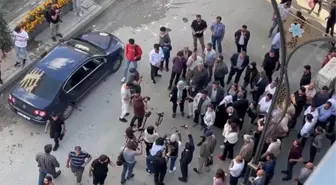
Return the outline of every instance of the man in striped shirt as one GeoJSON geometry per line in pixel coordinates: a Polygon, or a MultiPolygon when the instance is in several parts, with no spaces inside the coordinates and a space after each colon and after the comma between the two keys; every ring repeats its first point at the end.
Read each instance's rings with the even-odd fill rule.
{"type": "Polygon", "coordinates": [[[72,172],[73,172],[76,177],[77,184],[80,185],[81,183],[82,177],[84,170],[85,166],[90,162],[92,158],[91,155],[83,151],[82,151],[80,146],[76,146],[75,149],[75,151],[71,151],[68,156],[67,162],[66,163],[66,167],[68,168],[70,167],[72,172]]]}

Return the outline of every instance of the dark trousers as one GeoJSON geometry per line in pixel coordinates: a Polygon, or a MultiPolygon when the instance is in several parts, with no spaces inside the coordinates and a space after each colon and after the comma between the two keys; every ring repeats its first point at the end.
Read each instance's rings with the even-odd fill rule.
{"type": "Polygon", "coordinates": [[[150,72],[151,80],[155,81],[154,77],[158,75],[158,72],[159,68],[151,64],[151,68],[150,72]]]}
{"type": "Polygon", "coordinates": [[[177,102],[173,102],[173,106],[172,109],[173,113],[176,113],[177,107],[178,105],[180,107],[180,112],[183,113],[184,111],[184,102],[179,102],[181,103],[177,104],[177,102]]]}
{"type": "Polygon", "coordinates": [[[197,109],[194,113],[194,117],[193,121],[195,124],[199,124],[199,120],[201,117],[201,124],[203,127],[204,123],[204,119],[203,119],[205,115],[200,115],[200,113],[197,109]]]}
{"type": "Polygon", "coordinates": [[[173,82],[175,79],[175,87],[178,83],[180,78],[181,73],[177,73],[173,71],[172,70],[170,79],[169,83],[169,87],[172,87],[173,82]]]}
{"type": "Polygon", "coordinates": [[[183,81],[184,79],[186,81],[187,68],[184,68],[182,74],[183,81]]]}
{"type": "Polygon", "coordinates": [[[317,152],[317,148],[315,146],[311,145],[309,153],[310,157],[309,158],[309,162],[312,162],[313,163],[317,152]]]}
{"type": "Polygon", "coordinates": [[[132,127],[136,125],[134,124],[136,120],[137,122],[137,127],[140,128],[142,127],[142,124],[144,117],[141,117],[133,116],[132,121],[131,119],[130,126],[132,127]]]}
{"type": "Polygon", "coordinates": [[[168,69],[169,67],[169,62],[170,58],[169,57],[165,57],[163,61],[161,63],[160,67],[162,70],[165,62],[165,68],[168,69]]]}
{"type": "Polygon", "coordinates": [[[63,136],[64,135],[58,132],[55,132],[54,137],[55,138],[53,138],[55,143],[54,147],[56,148],[59,147],[59,140],[62,140],[63,136]]]}
{"type": "Polygon", "coordinates": [[[298,162],[289,162],[288,160],[287,165],[287,170],[286,171],[287,177],[291,179],[292,178],[293,168],[297,163],[298,162]]]}
{"type": "Polygon", "coordinates": [[[243,51],[247,52],[247,45],[241,45],[237,43],[236,42],[237,49],[237,53],[241,53],[239,52],[243,51]]]}
{"type": "Polygon", "coordinates": [[[241,69],[233,68],[231,67],[229,75],[227,81],[227,83],[230,83],[231,80],[234,75],[236,75],[235,78],[234,82],[237,83],[239,82],[241,75],[244,70],[245,69],[241,69]]]}
{"type": "Polygon", "coordinates": [[[180,161],[180,168],[183,180],[187,180],[188,178],[188,164],[184,163],[181,163],[180,161]]]}
{"type": "Polygon", "coordinates": [[[261,93],[257,91],[255,92],[253,92],[252,95],[252,100],[255,102],[259,102],[259,100],[261,96],[263,93],[261,93]]]}
{"type": "Polygon", "coordinates": [[[322,8],[322,0],[314,0],[314,5],[310,11],[309,13],[311,13],[315,8],[317,3],[319,6],[318,10],[318,14],[321,12],[322,8]]]}
{"type": "Polygon", "coordinates": [[[326,31],[325,32],[327,36],[329,34],[330,32],[330,34],[333,38],[334,32],[334,30],[335,22],[327,21],[326,27],[326,31]]]}
{"type": "Polygon", "coordinates": [[[214,76],[214,81],[218,81],[223,88],[224,88],[225,85],[224,80],[225,77],[218,77],[214,76]]]}
{"type": "Polygon", "coordinates": [[[250,87],[252,90],[254,86],[253,85],[252,80],[251,82],[244,80],[244,84],[242,85],[246,88],[249,84],[250,86],[250,87]]]}
{"type": "Polygon", "coordinates": [[[273,176],[271,176],[267,174],[266,174],[265,178],[265,182],[264,185],[268,185],[270,182],[273,176]]]}
{"type": "Polygon", "coordinates": [[[150,154],[150,149],[152,148],[153,144],[154,143],[149,143],[145,141],[146,149],[145,147],[146,152],[146,156],[149,156],[150,154]]]}
{"type": "Polygon", "coordinates": [[[164,170],[155,171],[154,174],[154,181],[155,185],[163,185],[164,178],[166,174],[166,169],[162,169],[164,170]]]}
{"type": "Polygon", "coordinates": [[[264,68],[265,73],[268,79],[269,83],[273,82],[272,81],[273,70],[266,69],[264,68]]]}
{"type": "Polygon", "coordinates": [[[297,119],[301,114],[303,107],[296,107],[295,105],[295,113],[292,119],[290,128],[293,129],[294,129],[296,125],[297,119]]]}
{"type": "MultiPolygon", "coordinates": [[[[298,181],[297,184],[298,185],[304,185],[304,184],[298,181]]],[[[266,185],[266,184],[265,183],[265,185],[266,185]]]]}
{"type": "Polygon", "coordinates": [[[329,125],[327,128],[327,132],[330,133],[334,131],[335,122],[336,120],[336,116],[335,115],[331,115],[328,119],[329,125]]]}
{"type": "Polygon", "coordinates": [[[222,160],[225,160],[226,158],[226,157],[230,159],[233,159],[233,149],[235,145],[236,144],[232,144],[228,142],[225,142],[224,145],[224,149],[222,155],[222,160]]]}
{"type": "Polygon", "coordinates": [[[221,41],[222,43],[222,37],[220,36],[212,36],[211,39],[212,45],[214,50],[216,51],[216,44],[218,48],[218,53],[220,53],[221,55],[222,51],[222,46],[221,41]]]}
{"type": "Polygon", "coordinates": [[[238,184],[239,176],[237,177],[233,177],[230,173],[229,185],[237,185],[238,184]]]}
{"type": "Polygon", "coordinates": [[[205,65],[206,70],[207,68],[208,74],[208,81],[209,83],[212,79],[213,71],[213,66],[211,66],[205,65]]]}
{"type": "Polygon", "coordinates": [[[301,140],[301,145],[303,149],[308,138],[306,137],[301,136],[300,131],[297,135],[297,138],[301,140]]]}

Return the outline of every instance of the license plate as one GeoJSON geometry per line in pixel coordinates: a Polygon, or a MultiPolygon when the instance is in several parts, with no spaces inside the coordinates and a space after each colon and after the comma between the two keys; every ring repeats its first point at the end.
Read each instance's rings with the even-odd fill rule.
{"type": "Polygon", "coordinates": [[[17,114],[24,118],[28,120],[31,120],[31,118],[25,115],[20,112],[17,112],[17,114]]]}

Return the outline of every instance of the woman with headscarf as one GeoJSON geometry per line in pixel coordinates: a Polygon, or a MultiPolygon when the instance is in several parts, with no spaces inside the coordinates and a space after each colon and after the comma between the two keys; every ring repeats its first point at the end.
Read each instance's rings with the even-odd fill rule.
{"type": "Polygon", "coordinates": [[[186,90],[184,81],[179,81],[176,86],[171,90],[170,97],[170,101],[171,101],[173,105],[172,109],[173,111],[172,117],[175,118],[176,116],[176,110],[178,105],[180,108],[181,116],[184,117],[184,104],[187,97],[187,90],[186,90]]]}

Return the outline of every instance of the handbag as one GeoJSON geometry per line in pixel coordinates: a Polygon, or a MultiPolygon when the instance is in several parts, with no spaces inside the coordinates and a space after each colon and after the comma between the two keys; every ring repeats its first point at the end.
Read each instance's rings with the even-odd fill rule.
{"type": "Polygon", "coordinates": [[[208,157],[205,162],[205,166],[207,167],[212,165],[213,163],[213,157],[211,156],[212,157],[208,157]]]}
{"type": "Polygon", "coordinates": [[[116,165],[118,166],[122,166],[123,165],[125,161],[123,155],[123,153],[126,147],[124,147],[122,151],[120,153],[117,158],[116,165]]]}

